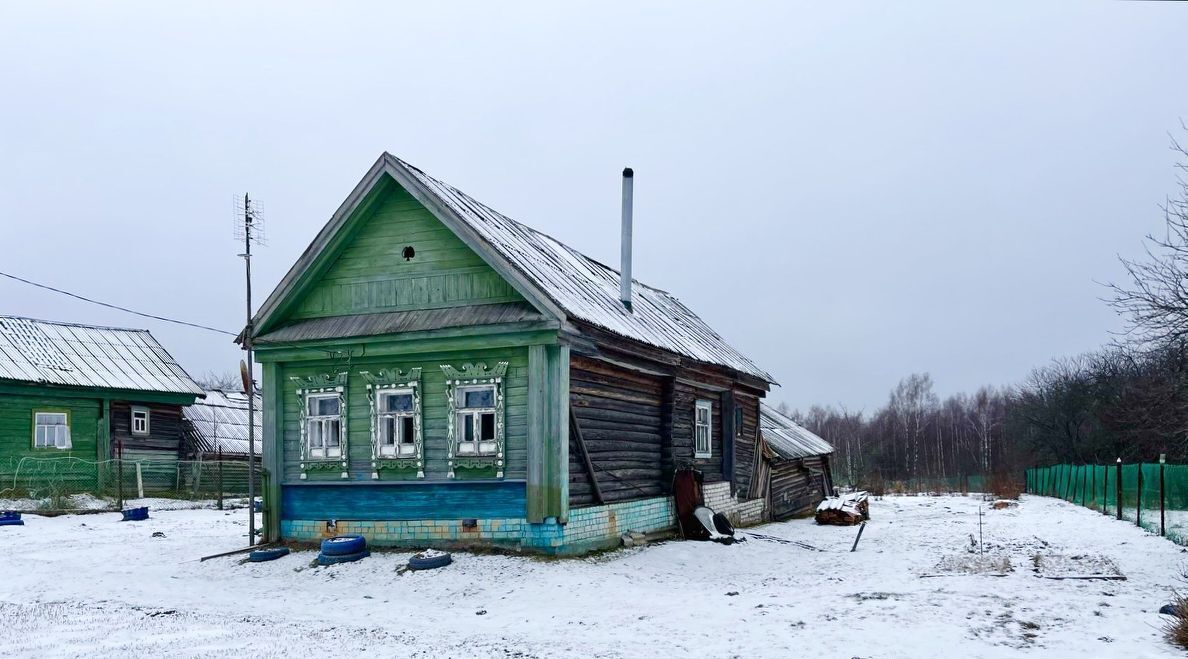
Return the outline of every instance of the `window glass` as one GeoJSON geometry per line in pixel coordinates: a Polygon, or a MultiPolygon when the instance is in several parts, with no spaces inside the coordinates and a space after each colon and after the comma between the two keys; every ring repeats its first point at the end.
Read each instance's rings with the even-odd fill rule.
{"type": "Polygon", "coordinates": [[[494,407],[494,387],[485,387],[483,388],[469,389],[463,390],[462,408],[485,408],[494,407]]]}
{"type": "Polygon", "coordinates": [[[385,403],[385,412],[412,412],[414,408],[413,394],[409,393],[402,394],[389,394],[384,397],[385,403]]]}
{"type": "Polygon", "coordinates": [[[312,416],[329,416],[338,415],[340,412],[339,400],[337,396],[333,396],[311,397],[308,402],[308,413],[312,416]]]}
{"type": "Polygon", "coordinates": [[[410,416],[401,417],[402,429],[402,433],[400,437],[400,443],[409,445],[414,444],[415,437],[414,426],[414,419],[410,416]]]}
{"type": "Polygon", "coordinates": [[[481,415],[481,439],[485,441],[495,439],[495,415],[492,413],[485,413],[481,415]]]}

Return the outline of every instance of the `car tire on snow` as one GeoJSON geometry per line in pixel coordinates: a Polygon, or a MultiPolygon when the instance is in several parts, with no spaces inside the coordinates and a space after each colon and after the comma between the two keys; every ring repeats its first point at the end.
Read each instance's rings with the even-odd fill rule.
{"type": "Polygon", "coordinates": [[[342,556],[358,554],[366,549],[366,539],[361,535],[344,535],[326,539],[321,542],[321,554],[325,556],[342,556]]]}
{"type": "Polygon", "coordinates": [[[273,548],[261,549],[253,551],[249,554],[249,562],[263,562],[275,560],[290,553],[289,547],[277,547],[273,548]]]}
{"type": "Polygon", "coordinates": [[[408,562],[408,566],[410,570],[426,570],[439,568],[448,565],[452,562],[452,558],[449,553],[433,551],[430,551],[417,554],[411,557],[408,562]]]}
{"type": "Polygon", "coordinates": [[[322,566],[332,565],[342,563],[358,561],[369,556],[370,552],[366,549],[357,553],[342,555],[332,555],[320,554],[317,560],[318,564],[322,566]]]}

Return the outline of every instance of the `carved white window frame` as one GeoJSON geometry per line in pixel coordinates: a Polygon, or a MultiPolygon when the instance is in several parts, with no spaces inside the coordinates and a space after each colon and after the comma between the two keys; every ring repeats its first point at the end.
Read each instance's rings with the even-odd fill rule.
{"type": "Polygon", "coordinates": [[[296,390],[299,408],[299,425],[301,454],[299,479],[306,480],[310,471],[340,469],[340,478],[349,479],[349,439],[348,424],[349,412],[347,392],[348,374],[344,372],[332,375],[320,375],[309,378],[290,378],[299,385],[296,390]],[[308,430],[308,401],[312,399],[337,396],[339,404],[339,455],[327,455],[324,449],[320,455],[316,454],[309,445],[308,430]]]}
{"type": "Polygon", "coordinates": [[[505,462],[505,403],[504,380],[509,362],[498,362],[494,368],[488,368],[485,363],[464,364],[460,370],[448,365],[440,365],[446,377],[447,414],[448,478],[455,478],[457,467],[495,467],[497,478],[503,478],[505,462]],[[494,387],[494,405],[495,427],[494,450],[482,453],[460,454],[460,429],[458,425],[458,416],[466,413],[460,408],[458,400],[460,392],[485,385],[494,387]]]}
{"type": "Polygon", "coordinates": [[[407,374],[399,369],[389,370],[382,370],[374,374],[365,370],[359,374],[367,381],[367,393],[369,401],[372,449],[372,479],[379,479],[381,470],[388,468],[416,468],[417,478],[424,478],[424,454],[422,401],[420,380],[422,368],[412,368],[407,374]],[[400,455],[398,450],[396,455],[385,455],[381,443],[381,419],[391,416],[411,416],[413,420],[413,455],[400,455]],[[413,398],[413,409],[412,413],[390,414],[382,411],[381,402],[385,395],[411,393],[413,398]]]}

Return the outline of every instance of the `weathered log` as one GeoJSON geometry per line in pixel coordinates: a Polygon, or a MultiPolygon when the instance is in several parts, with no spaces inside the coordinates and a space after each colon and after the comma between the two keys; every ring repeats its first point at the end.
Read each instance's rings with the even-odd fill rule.
{"type": "Polygon", "coordinates": [[[818,524],[837,525],[854,525],[869,520],[869,504],[867,492],[857,492],[840,497],[826,499],[817,506],[815,520],[818,524]]]}

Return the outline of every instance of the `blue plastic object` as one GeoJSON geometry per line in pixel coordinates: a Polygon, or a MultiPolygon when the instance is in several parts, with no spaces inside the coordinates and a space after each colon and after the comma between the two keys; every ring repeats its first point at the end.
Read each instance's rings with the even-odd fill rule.
{"type": "Polygon", "coordinates": [[[136,508],[126,509],[122,511],[123,517],[122,521],[143,521],[149,518],[148,507],[140,507],[136,508]]]}
{"type": "Polygon", "coordinates": [[[358,554],[366,549],[366,539],[361,535],[343,535],[326,539],[321,542],[321,554],[328,556],[340,556],[358,554]]]}
{"type": "Polygon", "coordinates": [[[21,513],[16,511],[0,511],[0,521],[13,520],[21,520],[21,513]]]}
{"type": "Polygon", "coordinates": [[[332,555],[320,554],[317,560],[319,565],[326,566],[341,563],[352,562],[360,560],[371,555],[367,549],[356,553],[343,555],[332,555]]]}
{"type": "Polygon", "coordinates": [[[250,552],[249,557],[249,562],[263,562],[275,560],[290,553],[290,549],[286,547],[271,548],[261,549],[250,552]]]}

